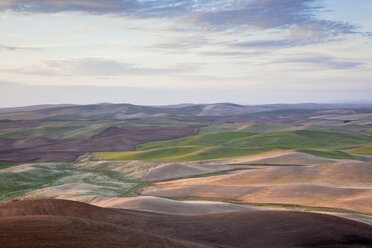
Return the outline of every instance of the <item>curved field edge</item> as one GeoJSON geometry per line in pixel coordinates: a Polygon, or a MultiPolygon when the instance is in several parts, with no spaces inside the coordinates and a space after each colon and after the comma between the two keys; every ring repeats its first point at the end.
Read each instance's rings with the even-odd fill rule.
{"type": "Polygon", "coordinates": [[[147,150],[157,148],[177,146],[203,146],[201,147],[210,146],[222,146],[226,143],[252,136],[257,134],[256,133],[246,132],[219,132],[221,133],[208,134],[204,134],[192,136],[176,139],[161,141],[150,142],[143,144],[137,146],[137,150],[147,150]]]}
{"type": "Polygon", "coordinates": [[[295,130],[297,131],[273,132],[265,133],[235,132],[225,132],[192,136],[183,138],[164,141],[151,142],[143,144],[137,146],[137,150],[147,150],[157,148],[177,146],[186,146],[190,145],[197,146],[220,146],[240,148],[269,147],[279,149],[334,148],[343,148],[353,146],[360,146],[372,144],[372,140],[370,137],[353,135],[341,133],[315,131],[295,130]]]}
{"type": "Polygon", "coordinates": [[[360,158],[356,156],[345,152],[344,151],[330,150],[323,150],[305,149],[297,149],[296,151],[298,152],[305,153],[313,155],[320,157],[326,158],[337,159],[348,159],[357,160],[360,158]]]}
{"type": "Polygon", "coordinates": [[[368,155],[372,155],[372,146],[363,146],[365,147],[353,148],[355,149],[344,150],[344,152],[353,154],[368,155]]]}
{"type": "MultiPolygon", "coordinates": [[[[324,207],[316,206],[303,205],[290,203],[260,202],[244,202],[240,200],[222,200],[218,202],[238,205],[248,207],[254,207],[262,209],[283,209],[299,211],[312,212],[319,213],[323,212],[330,213],[345,213],[358,215],[370,217],[372,218],[372,214],[345,208],[324,207]]],[[[165,197],[163,196],[158,198],[160,198],[183,202],[199,202],[197,201],[206,202],[212,202],[210,203],[217,202],[211,199],[207,199],[196,197],[188,197],[184,198],[170,197],[165,197]]]]}
{"type": "Polygon", "coordinates": [[[338,159],[345,159],[360,160],[357,156],[340,151],[315,150],[309,149],[287,149],[289,150],[281,149],[260,148],[250,149],[237,148],[219,147],[200,147],[189,146],[185,147],[173,147],[159,148],[142,151],[116,152],[96,152],[91,154],[96,158],[103,160],[137,160],[159,162],[187,162],[203,160],[209,160],[218,159],[239,157],[262,154],[270,152],[283,151],[296,151],[301,153],[305,153],[325,158],[338,159]]]}
{"type": "Polygon", "coordinates": [[[158,141],[146,143],[137,146],[137,151],[115,152],[96,152],[92,154],[99,159],[114,160],[132,160],[155,161],[164,162],[169,161],[180,162],[228,158],[260,154],[266,152],[284,150],[293,150],[314,155],[321,157],[336,159],[358,159],[358,157],[339,150],[340,149],[353,146],[362,146],[372,143],[372,139],[368,137],[362,136],[351,135],[340,133],[296,130],[298,131],[275,132],[259,134],[247,132],[224,132],[209,134],[198,135],[163,141],[158,141]]]}
{"type": "Polygon", "coordinates": [[[204,160],[238,157],[243,156],[254,155],[264,153],[272,150],[269,149],[262,148],[250,149],[236,148],[220,147],[208,147],[186,146],[179,146],[173,147],[159,148],[141,151],[123,152],[97,152],[93,154],[96,158],[106,160],[139,160],[146,161],[167,162],[171,161],[182,162],[204,160]]]}

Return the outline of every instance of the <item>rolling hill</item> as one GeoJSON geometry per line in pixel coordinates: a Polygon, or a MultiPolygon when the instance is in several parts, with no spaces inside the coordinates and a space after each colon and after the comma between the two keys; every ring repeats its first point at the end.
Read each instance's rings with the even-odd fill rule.
{"type": "Polygon", "coordinates": [[[366,144],[372,144],[372,139],[369,137],[352,135],[341,133],[300,130],[295,131],[277,132],[262,133],[258,134],[243,132],[225,132],[199,135],[172,140],[152,142],[137,146],[137,151],[131,152],[126,152],[94,153],[95,156],[102,159],[115,160],[135,160],[158,161],[190,161],[234,157],[263,153],[268,151],[302,149],[301,151],[326,157],[355,159],[356,157],[352,156],[340,151],[320,151],[315,149],[336,149],[348,147],[362,146],[366,144]]]}
{"type": "Polygon", "coordinates": [[[317,247],[326,245],[328,247],[347,247],[351,244],[355,246],[370,246],[372,242],[372,230],[371,226],[338,217],[312,213],[284,211],[245,211],[226,213],[186,216],[171,215],[127,210],[118,210],[93,206],[88,204],[61,200],[36,200],[32,201],[16,202],[0,205],[0,243],[6,247],[12,248],[29,247],[33,248],[46,247],[124,247],[155,247],[217,247],[317,247]]]}
{"type": "Polygon", "coordinates": [[[241,105],[229,103],[217,103],[215,104],[185,104],[169,106],[144,106],[129,104],[104,104],[82,105],[55,105],[35,106],[20,108],[16,108],[0,109],[0,119],[20,120],[29,119],[68,120],[90,120],[113,119],[124,119],[166,116],[223,116],[246,115],[252,117],[258,116],[271,117],[294,115],[298,116],[305,115],[307,116],[332,115],[347,115],[369,113],[372,107],[369,105],[355,105],[309,104],[277,105],[241,105]]]}

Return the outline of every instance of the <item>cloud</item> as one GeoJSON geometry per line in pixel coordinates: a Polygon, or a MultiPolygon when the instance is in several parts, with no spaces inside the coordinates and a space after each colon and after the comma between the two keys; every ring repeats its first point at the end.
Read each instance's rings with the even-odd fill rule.
{"type": "Polygon", "coordinates": [[[357,68],[365,63],[360,62],[341,60],[336,59],[331,57],[323,56],[319,56],[317,57],[306,57],[302,58],[286,59],[278,61],[272,63],[285,63],[298,64],[311,65],[320,66],[323,70],[324,68],[329,69],[334,69],[338,70],[349,69],[357,68]]]}
{"type": "Polygon", "coordinates": [[[333,39],[329,39],[325,40],[321,39],[299,39],[295,38],[287,37],[287,39],[265,40],[253,40],[228,44],[227,46],[231,48],[239,48],[256,49],[262,51],[266,51],[270,49],[276,49],[294,47],[310,45],[311,44],[327,42],[333,41],[333,39]]]}
{"type": "Polygon", "coordinates": [[[212,51],[200,52],[197,54],[204,56],[217,56],[236,57],[250,57],[254,56],[263,55],[267,53],[268,52],[260,51],[250,51],[232,50],[228,50],[224,49],[223,51],[212,51]]]}
{"type": "Polygon", "coordinates": [[[0,45],[0,52],[1,50],[6,51],[38,51],[42,50],[40,48],[26,47],[18,47],[12,46],[0,45]]]}
{"type": "Polygon", "coordinates": [[[334,33],[342,32],[351,32],[355,27],[347,23],[320,20],[315,17],[315,12],[323,7],[319,4],[320,0],[231,0],[227,1],[219,0],[200,0],[198,1],[190,0],[101,0],[2,0],[0,3],[0,10],[8,10],[29,13],[48,13],[71,12],[83,12],[91,14],[110,14],[122,16],[136,17],[181,18],[185,25],[190,24],[194,26],[201,26],[208,29],[221,30],[240,27],[258,29],[262,29],[285,28],[295,26],[303,27],[301,26],[315,25],[319,28],[329,30],[334,33]]]}
{"type": "Polygon", "coordinates": [[[231,44],[232,47],[249,48],[274,48],[287,47],[296,46],[300,44],[296,41],[292,40],[253,40],[255,41],[251,41],[235,43],[231,44]]]}
{"type": "Polygon", "coordinates": [[[160,50],[163,50],[169,52],[178,53],[183,52],[183,53],[189,50],[196,49],[204,46],[209,47],[216,45],[216,42],[212,42],[212,39],[201,36],[185,36],[187,37],[182,37],[170,39],[165,42],[159,43],[148,47],[160,50]]]}
{"type": "Polygon", "coordinates": [[[184,73],[198,71],[200,64],[189,64],[177,65],[166,68],[149,68],[141,67],[131,64],[122,63],[114,60],[94,58],[84,58],[82,59],[70,59],[66,60],[44,61],[39,62],[35,65],[22,68],[5,68],[0,71],[6,72],[26,74],[53,76],[102,76],[107,77],[125,75],[147,75],[170,74],[184,73]]]}
{"type": "Polygon", "coordinates": [[[304,41],[317,42],[322,41],[328,38],[332,38],[342,34],[351,34],[356,33],[356,26],[350,24],[345,22],[337,22],[321,20],[322,21],[315,21],[308,23],[300,25],[294,25],[289,29],[291,38],[298,41],[304,41]]]}
{"type": "Polygon", "coordinates": [[[222,28],[227,28],[241,25],[261,29],[276,28],[294,24],[303,23],[312,18],[311,12],[316,8],[314,7],[310,7],[308,4],[315,1],[311,0],[299,0],[295,1],[289,0],[284,0],[280,1],[274,0],[257,0],[253,1],[243,1],[244,3],[235,8],[195,13],[190,17],[190,21],[203,25],[208,26],[222,28]]]}
{"type": "MultiPolygon", "coordinates": [[[[347,22],[324,20],[317,17],[317,12],[323,9],[322,0],[197,0],[85,0],[1,0],[0,5],[0,11],[13,11],[23,13],[44,13],[77,12],[95,15],[109,15],[119,17],[142,18],[158,18],[165,22],[167,31],[183,31],[197,33],[200,37],[167,41],[150,47],[152,48],[176,52],[214,45],[208,38],[201,37],[213,32],[240,34],[245,34],[241,41],[230,41],[227,46],[238,48],[254,48],[258,50],[293,47],[332,41],[339,38],[343,35],[355,33],[358,27],[347,22]],[[276,33],[271,35],[271,40],[247,40],[247,34],[265,34],[266,31],[276,33]]],[[[225,39],[230,39],[228,34],[225,39]]]]}
{"type": "Polygon", "coordinates": [[[204,26],[208,29],[217,30],[241,27],[245,29],[249,28],[258,30],[279,29],[294,27],[309,27],[313,26],[317,29],[327,30],[334,34],[335,33],[348,33],[357,27],[347,23],[321,20],[315,17],[315,12],[322,8],[318,0],[279,0],[255,0],[253,1],[240,1],[241,3],[234,8],[214,11],[210,11],[194,13],[189,17],[188,16],[189,21],[196,25],[200,25],[204,26]]]}
{"type": "Polygon", "coordinates": [[[2,0],[0,4],[0,10],[7,10],[30,13],[48,13],[71,12],[84,12],[92,14],[112,14],[130,16],[146,16],[150,17],[154,16],[171,15],[182,15],[187,9],[193,5],[193,0],[165,0],[161,1],[149,0],[147,1],[133,0],[78,0],[80,1],[73,0],[2,0]]]}

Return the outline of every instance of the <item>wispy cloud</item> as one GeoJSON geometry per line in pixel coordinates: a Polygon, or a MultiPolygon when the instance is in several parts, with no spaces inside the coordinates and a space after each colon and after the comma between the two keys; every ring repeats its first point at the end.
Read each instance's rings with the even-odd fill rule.
{"type": "Polygon", "coordinates": [[[364,64],[363,62],[350,61],[334,58],[327,56],[310,56],[312,57],[292,58],[284,59],[271,63],[285,63],[301,65],[308,65],[314,67],[314,66],[321,69],[337,69],[335,70],[352,69],[358,67],[364,64]]]}
{"type": "Polygon", "coordinates": [[[3,10],[10,10],[19,12],[40,13],[78,12],[84,12],[92,14],[111,14],[131,16],[161,16],[165,14],[168,16],[171,15],[181,15],[188,11],[189,8],[193,6],[193,1],[189,0],[170,0],[156,1],[152,0],[148,1],[132,0],[78,0],[80,1],[72,0],[1,0],[0,7],[3,10]]]}
{"type": "Polygon", "coordinates": [[[144,18],[148,17],[165,18],[181,18],[181,23],[187,25],[200,26],[212,30],[222,30],[242,27],[256,29],[264,29],[287,28],[295,26],[300,27],[308,27],[315,25],[317,29],[327,30],[331,33],[347,33],[353,31],[356,27],[347,23],[321,20],[315,17],[315,11],[321,9],[320,0],[232,0],[228,1],[218,0],[204,0],[200,1],[188,0],[162,0],[158,1],[154,0],[143,1],[137,0],[81,0],[77,1],[73,0],[2,0],[0,3],[0,10],[7,10],[30,13],[84,12],[91,14],[109,14],[121,16],[137,17],[144,18]]]}
{"type": "Polygon", "coordinates": [[[251,41],[235,43],[231,44],[232,47],[249,48],[272,48],[285,47],[296,46],[300,44],[299,42],[292,40],[253,40],[255,41],[251,41]]]}
{"type": "Polygon", "coordinates": [[[267,53],[268,52],[260,51],[250,51],[232,50],[224,50],[220,51],[208,51],[200,52],[197,54],[204,56],[217,56],[236,57],[243,57],[245,58],[255,56],[263,55],[267,53]]]}
{"type": "Polygon", "coordinates": [[[353,31],[356,27],[348,23],[322,20],[315,16],[316,11],[322,8],[318,0],[268,0],[256,0],[252,1],[237,1],[241,3],[231,8],[213,11],[209,11],[193,13],[187,19],[195,25],[201,25],[208,29],[217,30],[241,27],[245,29],[265,30],[270,29],[286,29],[296,27],[298,28],[328,31],[332,34],[349,33],[353,31]]]}
{"type": "Polygon", "coordinates": [[[0,52],[1,50],[6,51],[38,51],[42,50],[40,48],[28,47],[20,47],[12,46],[0,45],[0,52]]]}
{"type": "Polygon", "coordinates": [[[167,41],[150,46],[148,47],[150,48],[164,51],[174,53],[172,52],[178,53],[183,52],[183,53],[189,50],[196,49],[204,46],[211,47],[216,45],[216,42],[212,41],[212,39],[202,36],[187,36],[185,37],[181,37],[177,38],[169,39],[167,41]]]}
{"type": "MultiPolygon", "coordinates": [[[[219,55],[232,56],[251,55],[277,49],[281,49],[328,42],[343,38],[348,34],[356,33],[358,27],[347,22],[339,21],[324,20],[318,17],[317,12],[323,9],[322,0],[196,0],[89,0],[1,0],[0,5],[0,11],[13,11],[23,13],[43,13],[80,12],[92,15],[106,15],[118,17],[127,17],[140,19],[147,18],[157,18],[165,23],[164,29],[185,33],[180,30],[194,34],[190,37],[166,40],[161,43],[150,45],[146,48],[156,49],[162,53],[178,53],[208,47],[211,56],[219,55]],[[228,38],[223,41],[226,45],[216,43],[209,38],[208,34],[217,32],[225,34],[230,33],[240,34],[245,33],[246,37],[228,41],[228,38]],[[268,36],[259,36],[266,32],[276,33],[267,38],[262,38],[268,36]],[[251,37],[246,35],[258,33],[258,37],[251,37]],[[237,49],[248,49],[248,51],[237,51],[237,49]],[[225,48],[223,52],[219,51],[221,46],[225,48]]],[[[12,50],[13,47],[0,47],[1,50],[12,50]]],[[[120,68],[124,71],[132,71],[132,69],[120,68]]],[[[112,68],[124,67],[113,64],[112,68]]]]}
{"type": "Polygon", "coordinates": [[[15,72],[13,73],[55,76],[105,76],[136,75],[146,75],[169,74],[185,73],[199,70],[200,64],[187,64],[177,65],[165,68],[154,68],[142,67],[131,64],[127,64],[114,60],[94,58],[84,58],[82,59],[73,59],[49,61],[42,61],[30,66],[21,68],[2,68],[0,71],[7,72],[15,72]]]}

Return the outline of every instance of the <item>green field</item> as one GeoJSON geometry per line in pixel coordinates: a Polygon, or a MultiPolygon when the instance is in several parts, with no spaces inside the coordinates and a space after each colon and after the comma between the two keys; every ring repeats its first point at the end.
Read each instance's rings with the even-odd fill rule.
{"type": "Polygon", "coordinates": [[[326,158],[337,159],[358,159],[358,157],[347,153],[342,151],[330,151],[320,150],[302,149],[298,149],[297,151],[299,152],[306,153],[317,156],[326,158]]]}
{"type": "MultiPolygon", "coordinates": [[[[5,172],[0,170],[0,202],[15,198],[26,199],[32,198],[32,195],[27,196],[30,192],[34,192],[41,189],[47,189],[57,195],[59,193],[54,189],[60,186],[64,186],[73,190],[83,188],[86,193],[77,191],[77,196],[101,196],[124,197],[137,195],[139,189],[146,184],[142,180],[143,174],[147,171],[151,164],[145,162],[134,164],[130,164],[111,162],[107,162],[89,165],[89,157],[87,163],[83,161],[78,161],[74,163],[38,163],[22,165],[25,170],[5,172]]],[[[37,198],[48,197],[41,192],[36,195],[37,198]]]]}
{"type": "Polygon", "coordinates": [[[268,123],[234,123],[232,124],[209,125],[209,126],[200,129],[199,134],[207,134],[223,132],[242,132],[261,133],[270,132],[289,131],[303,128],[301,124],[288,124],[268,123]]]}
{"type": "Polygon", "coordinates": [[[0,161],[0,170],[3,169],[11,167],[17,165],[15,163],[11,163],[5,162],[0,161]]]}
{"type": "Polygon", "coordinates": [[[345,123],[341,121],[330,121],[326,122],[320,121],[308,121],[306,122],[284,123],[257,123],[253,122],[243,123],[215,124],[211,124],[206,127],[204,127],[199,130],[199,134],[206,134],[224,132],[247,132],[258,133],[279,132],[301,130],[313,131],[328,132],[332,132],[363,136],[372,137],[372,125],[366,125],[350,123],[345,123]]]}
{"type": "Polygon", "coordinates": [[[368,155],[372,155],[372,146],[364,146],[366,147],[354,148],[356,149],[345,150],[345,152],[353,154],[368,155]]]}
{"type": "Polygon", "coordinates": [[[225,132],[199,135],[172,140],[152,142],[146,143],[138,146],[137,151],[129,152],[115,152],[93,153],[97,158],[111,160],[133,160],[156,161],[189,161],[236,157],[241,156],[257,154],[270,151],[281,150],[296,150],[314,155],[328,158],[351,159],[356,159],[356,157],[341,151],[334,150],[341,148],[353,146],[361,146],[372,143],[372,139],[368,137],[352,135],[342,133],[296,130],[297,131],[275,132],[257,134],[248,132],[225,132]]]}
{"type": "Polygon", "coordinates": [[[64,176],[70,175],[66,170],[67,167],[63,166],[58,169],[52,169],[40,167],[40,168],[35,167],[33,170],[23,172],[15,173],[9,172],[5,172],[0,173],[0,201],[3,200],[25,194],[29,191],[34,190],[45,187],[48,185],[51,185],[64,176]]]}
{"type": "Polygon", "coordinates": [[[257,134],[244,132],[226,132],[211,134],[193,136],[179,139],[164,141],[146,143],[138,146],[137,150],[145,150],[166,147],[191,145],[194,146],[221,146],[237,148],[256,148],[265,147],[275,149],[290,149],[313,148],[339,148],[351,146],[359,146],[372,143],[372,139],[368,137],[352,135],[340,133],[297,130],[298,131],[278,132],[274,132],[257,134]]]}
{"type": "Polygon", "coordinates": [[[355,146],[372,143],[372,139],[367,137],[344,134],[339,133],[298,130],[298,131],[281,132],[277,132],[265,133],[256,135],[242,139],[233,141],[225,144],[226,145],[237,147],[261,147],[261,146],[274,148],[277,149],[290,149],[313,148],[339,148],[351,146],[355,146]]]}
{"type": "Polygon", "coordinates": [[[203,135],[199,135],[193,136],[177,139],[172,140],[164,141],[151,142],[137,146],[137,150],[146,150],[150,149],[167,147],[180,146],[200,146],[204,147],[211,146],[222,146],[226,143],[255,135],[255,133],[243,132],[222,132],[220,133],[209,134],[203,135]]]}

